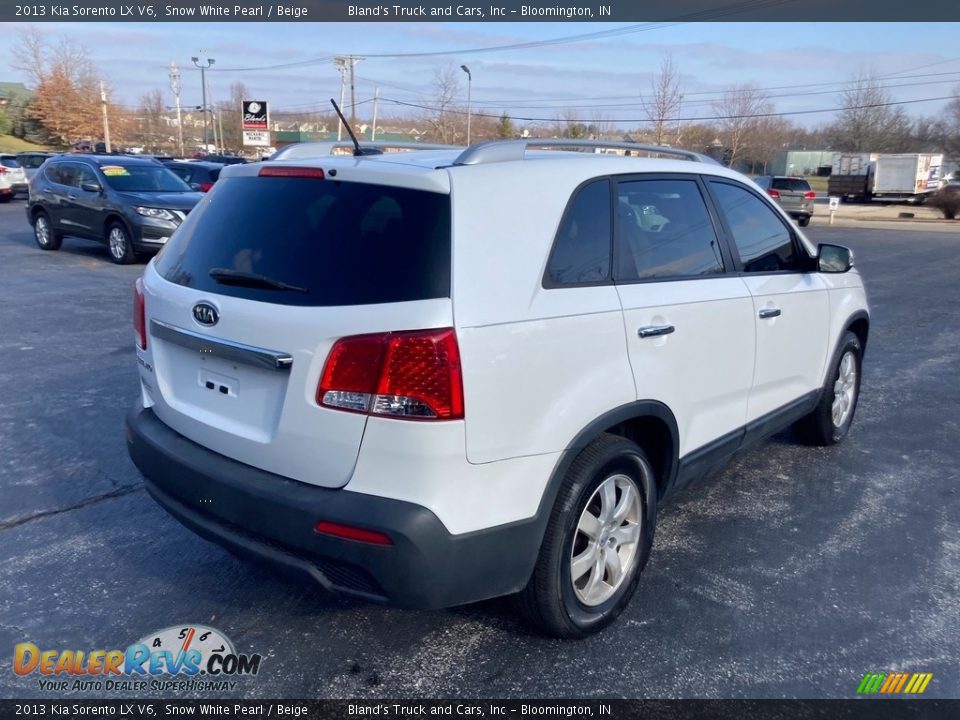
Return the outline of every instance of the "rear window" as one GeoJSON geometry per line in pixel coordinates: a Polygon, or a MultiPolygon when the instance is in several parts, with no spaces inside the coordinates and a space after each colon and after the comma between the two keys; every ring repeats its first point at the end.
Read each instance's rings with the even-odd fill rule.
{"type": "Polygon", "coordinates": [[[20,168],[21,166],[19,162],[15,158],[9,157],[2,157],[0,160],[0,165],[9,168],[20,168]]]}
{"type": "Polygon", "coordinates": [[[18,156],[18,161],[21,165],[23,167],[30,169],[38,169],[46,160],[48,156],[34,155],[27,155],[23,156],[18,156]]]}
{"type": "Polygon", "coordinates": [[[155,262],[158,272],[170,282],[213,293],[287,305],[332,306],[388,303],[450,297],[451,239],[450,199],[448,195],[395,187],[303,178],[278,178],[237,177],[222,179],[190,215],[155,262]],[[261,275],[307,292],[275,290],[217,283],[209,273],[218,268],[261,275]]]}
{"type": "Polygon", "coordinates": [[[797,192],[807,192],[811,190],[809,183],[805,180],[801,178],[774,178],[772,181],[772,187],[773,189],[797,192]]]}

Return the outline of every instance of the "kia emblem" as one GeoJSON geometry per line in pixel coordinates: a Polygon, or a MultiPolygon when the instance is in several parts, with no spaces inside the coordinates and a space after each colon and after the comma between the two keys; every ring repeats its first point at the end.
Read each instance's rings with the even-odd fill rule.
{"type": "Polygon", "coordinates": [[[201,302],[193,306],[192,312],[194,319],[200,324],[206,326],[211,326],[216,325],[219,319],[219,314],[217,310],[211,303],[201,302]]]}

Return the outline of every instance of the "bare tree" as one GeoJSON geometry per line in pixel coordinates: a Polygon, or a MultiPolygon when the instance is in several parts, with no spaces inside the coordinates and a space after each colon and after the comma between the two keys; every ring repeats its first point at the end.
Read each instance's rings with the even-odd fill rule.
{"type": "Polygon", "coordinates": [[[785,149],[795,134],[795,129],[792,123],[783,117],[773,116],[757,118],[751,130],[751,139],[749,148],[745,148],[744,158],[750,161],[753,170],[766,175],[768,164],[775,158],[777,154],[785,149]]]}
{"type": "Polygon", "coordinates": [[[454,143],[460,133],[460,125],[465,125],[465,117],[461,117],[457,103],[460,94],[459,83],[459,76],[453,64],[449,64],[445,67],[436,69],[434,73],[434,97],[423,104],[431,105],[432,111],[425,119],[430,129],[429,133],[430,139],[443,143],[454,143]]]}
{"type": "Polygon", "coordinates": [[[645,114],[653,126],[653,138],[656,144],[663,144],[669,134],[667,122],[678,115],[683,96],[680,90],[679,79],[679,73],[673,61],[672,55],[666,53],[661,61],[659,73],[651,81],[651,93],[649,97],[641,96],[641,103],[645,114]]]}
{"type": "Polygon", "coordinates": [[[726,90],[713,105],[714,110],[718,116],[717,121],[720,139],[725,148],[727,165],[732,167],[752,141],[751,132],[756,126],[759,116],[772,111],[772,106],[762,92],[753,84],[741,84],[726,90]]]}
{"type": "Polygon", "coordinates": [[[141,96],[137,110],[137,121],[141,145],[156,153],[164,145],[168,135],[164,119],[166,114],[163,94],[159,89],[155,89],[150,92],[141,96]]]}
{"type": "Polygon", "coordinates": [[[853,77],[839,98],[842,108],[838,113],[835,121],[827,129],[827,134],[836,149],[851,152],[878,152],[902,150],[909,142],[912,129],[910,120],[903,108],[891,105],[892,99],[880,79],[868,72],[862,71],[853,77]]]}

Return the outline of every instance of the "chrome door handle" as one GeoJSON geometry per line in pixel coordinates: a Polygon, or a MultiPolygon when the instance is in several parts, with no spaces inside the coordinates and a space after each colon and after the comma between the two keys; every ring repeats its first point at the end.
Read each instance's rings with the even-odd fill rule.
{"type": "Polygon", "coordinates": [[[72,200],[76,200],[76,198],[77,196],[73,194],[68,194],[68,199],[72,200]]]}
{"type": "Polygon", "coordinates": [[[645,338],[671,334],[675,332],[675,327],[672,325],[658,325],[654,326],[646,326],[638,328],[638,336],[641,338],[645,338]]]}
{"type": "Polygon", "coordinates": [[[781,310],[777,308],[767,308],[759,311],[759,319],[767,319],[777,317],[781,315],[781,310]]]}

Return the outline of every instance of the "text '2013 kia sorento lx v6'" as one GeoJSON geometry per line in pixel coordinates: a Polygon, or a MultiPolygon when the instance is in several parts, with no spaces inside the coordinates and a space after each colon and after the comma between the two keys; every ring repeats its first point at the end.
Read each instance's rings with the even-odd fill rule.
{"type": "Polygon", "coordinates": [[[515,593],[526,616],[551,634],[577,638],[607,626],[630,600],[651,550],[658,507],[668,495],[750,445],[794,423],[799,437],[823,446],[847,435],[856,409],[869,320],[863,285],[846,247],[812,244],[766,194],[743,176],[687,151],[629,146],[630,156],[575,151],[591,144],[524,140],[354,157],[329,155],[228,168],[137,283],[134,314],[141,393],[126,422],[129,450],[152,496],[184,525],[235,552],[304,573],[328,589],[412,607],[439,608],[515,593]]]}

